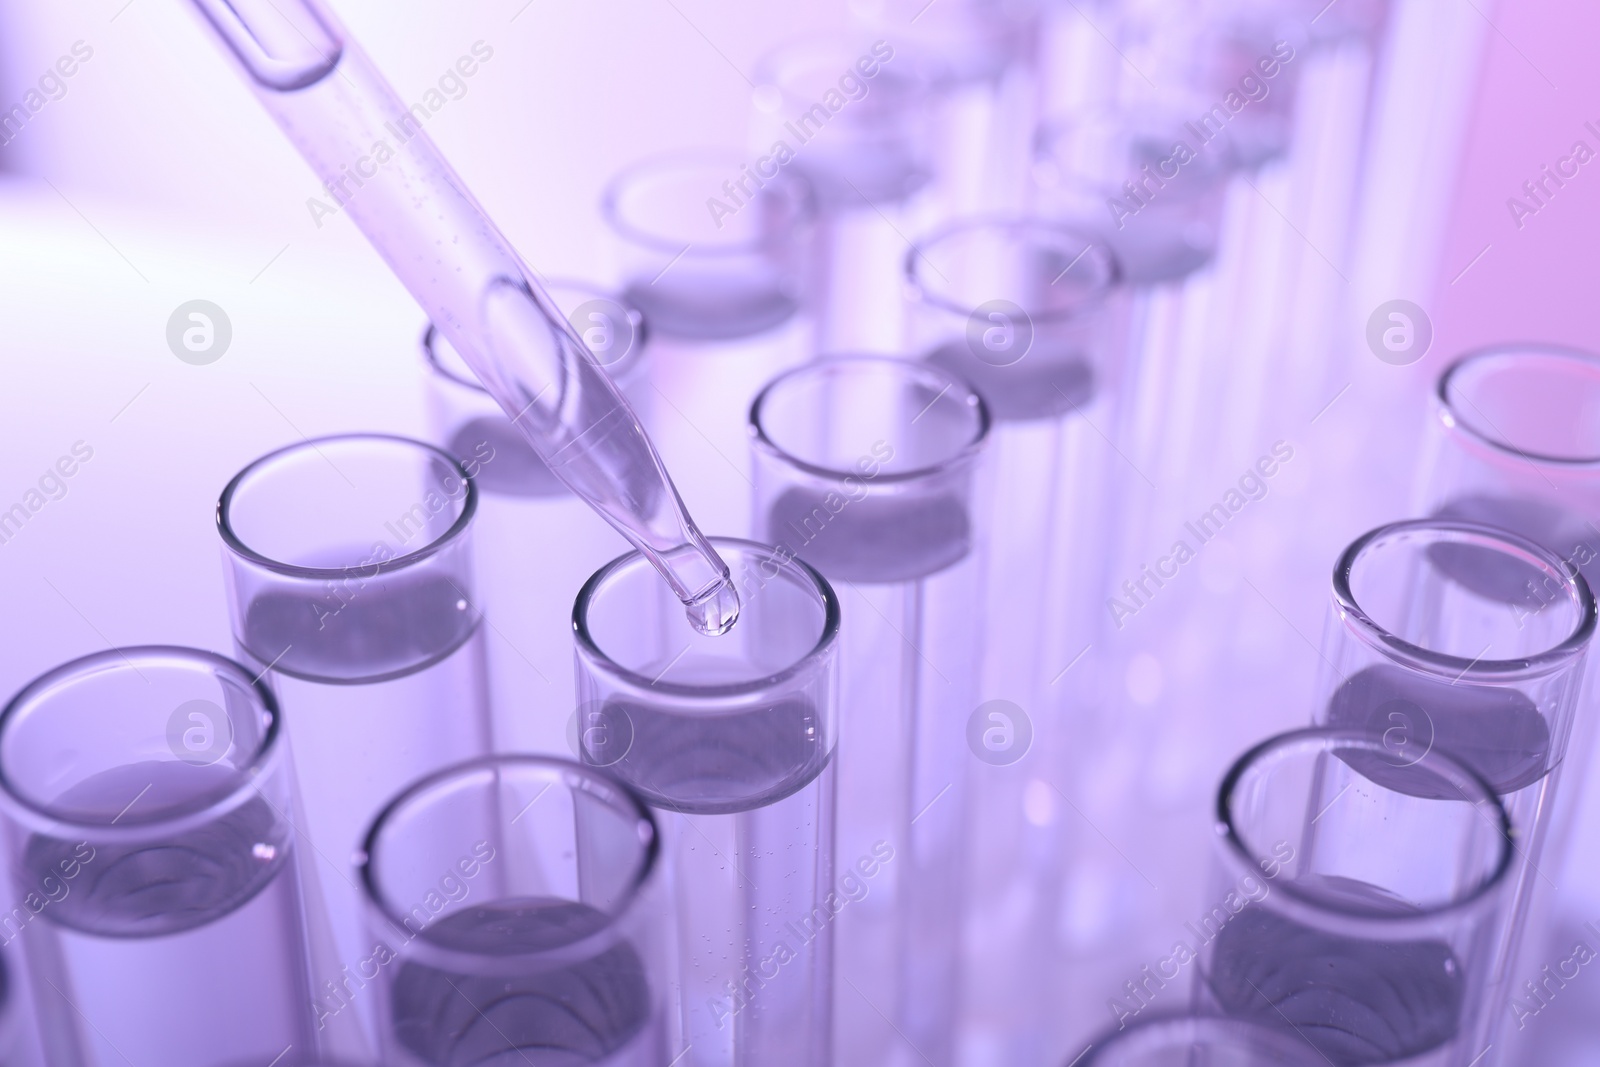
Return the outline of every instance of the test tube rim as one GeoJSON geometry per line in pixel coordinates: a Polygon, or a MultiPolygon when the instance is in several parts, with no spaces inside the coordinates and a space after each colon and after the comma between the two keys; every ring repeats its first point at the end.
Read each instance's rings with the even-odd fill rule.
{"type": "MultiPolygon", "coordinates": [[[[1090,108],[1061,113],[1040,121],[1033,139],[1031,162],[1034,168],[1053,161],[1052,147],[1070,131],[1095,122],[1107,122],[1117,127],[1129,126],[1133,120],[1148,118],[1174,121],[1176,129],[1182,114],[1174,97],[1157,101],[1141,101],[1103,104],[1090,108]]],[[[1241,168],[1232,140],[1224,130],[1209,145],[1222,140],[1222,158],[1215,170],[1204,173],[1209,180],[1197,188],[1186,186],[1182,201],[1192,202],[1223,193],[1241,168]]],[[[1074,189],[1119,195],[1120,187],[1085,178],[1078,169],[1059,168],[1067,176],[1062,185],[1074,189]]],[[[1184,94],[1183,99],[1203,100],[1197,94],[1184,94]]]]}
{"type": "Polygon", "coordinates": [[[1568,574],[1556,554],[1515,533],[1484,524],[1456,520],[1414,519],[1381,525],[1356,538],[1341,554],[1333,570],[1333,597],[1335,610],[1348,629],[1364,644],[1404,667],[1447,680],[1453,685],[1469,673],[1499,683],[1543,677],[1561,669],[1584,652],[1596,628],[1598,604],[1582,573],[1568,574]],[[1383,540],[1441,533],[1457,535],[1458,542],[1472,539],[1496,542],[1561,582],[1574,599],[1580,617],[1573,631],[1561,642],[1534,655],[1505,660],[1475,659],[1429,650],[1396,636],[1371,617],[1358,601],[1352,588],[1352,575],[1363,554],[1383,540]]]}
{"type": "Polygon", "coordinates": [[[281,759],[281,711],[269,686],[234,660],[207,650],[175,645],[138,645],[103,650],[63,662],[29,681],[0,708],[0,803],[12,818],[38,832],[57,837],[79,834],[99,843],[114,844],[164,839],[211,822],[244,804],[259,791],[258,782],[270,776],[281,759]],[[266,720],[259,743],[236,772],[237,786],[194,807],[181,806],[157,821],[119,825],[71,818],[35,800],[17,785],[5,759],[5,740],[17,717],[52,690],[73,679],[111,670],[138,670],[136,663],[152,664],[172,660],[203,667],[228,678],[257,702],[266,720]]]}
{"type": "Polygon", "coordinates": [[[1520,450],[1495,434],[1486,433],[1473,418],[1466,416],[1452,397],[1452,390],[1458,379],[1484,361],[1532,355],[1568,360],[1600,370],[1600,355],[1579,347],[1539,342],[1514,342],[1471,349],[1458,357],[1440,374],[1434,394],[1439,418],[1448,429],[1458,430],[1471,441],[1495,454],[1504,455],[1536,465],[1544,465],[1564,471],[1600,468],[1600,454],[1576,458],[1520,450]]]}
{"type": "MultiPolygon", "coordinates": [[[[636,332],[632,347],[628,353],[609,364],[592,359],[619,387],[638,368],[650,339],[649,321],[641,310],[627,301],[624,294],[614,292],[599,284],[576,278],[556,277],[540,279],[548,294],[551,289],[562,288],[587,292],[595,298],[614,302],[627,313],[628,320],[636,332]]],[[[492,395],[476,377],[464,377],[447,367],[435,351],[435,338],[450,339],[430,319],[424,326],[420,342],[423,359],[429,370],[451,383],[471,390],[492,400],[492,395]]],[[[593,357],[593,351],[585,346],[584,350],[593,357]]]]}
{"type": "Polygon", "coordinates": [[[313,567],[289,563],[269,557],[247,545],[234,529],[230,521],[230,508],[234,497],[246,478],[261,467],[290,454],[322,445],[355,441],[393,443],[428,452],[460,473],[466,487],[460,514],[445,531],[427,543],[401,555],[368,565],[373,575],[392,573],[428,559],[460,540],[471,524],[478,506],[478,490],[476,481],[459,459],[430,443],[401,435],[375,432],[350,432],[310,438],[273,450],[250,462],[231,478],[219,497],[216,510],[216,521],[220,537],[229,550],[254,564],[286,577],[311,580],[336,580],[348,577],[351,567],[313,567]]]}
{"type": "Polygon", "coordinates": [[[784,169],[761,186],[779,184],[793,193],[791,226],[777,239],[765,235],[751,240],[708,247],[682,243],[639,228],[621,210],[621,194],[625,187],[639,176],[659,169],[663,171],[679,167],[705,166],[715,159],[728,167],[725,173],[735,176],[746,161],[730,151],[716,148],[685,148],[655,154],[636,161],[619,172],[607,182],[601,197],[601,215],[615,234],[637,245],[675,256],[687,256],[692,248],[694,255],[708,257],[743,256],[779,249],[795,235],[804,234],[815,224],[818,214],[815,194],[809,182],[799,175],[784,169]]]}
{"type": "Polygon", "coordinates": [[[841,615],[837,593],[823,575],[803,560],[779,548],[743,538],[709,537],[708,541],[720,556],[725,547],[744,552],[754,549],[785,567],[794,567],[811,586],[823,605],[823,620],[818,640],[805,654],[778,672],[748,681],[710,685],[691,685],[654,679],[623,666],[598,646],[587,623],[587,607],[606,580],[623,568],[636,565],[652,566],[644,554],[636,550],[624,553],[598,569],[581,588],[574,602],[572,624],[577,651],[591,666],[628,691],[679,698],[711,710],[721,710],[720,703],[739,703],[751,696],[782,685],[812,669],[815,663],[828,658],[837,647],[841,615]]]}
{"type": "MultiPolygon", "coordinates": [[[[818,32],[790,38],[769,49],[758,58],[752,69],[753,79],[758,87],[769,87],[780,94],[783,100],[800,102],[801,98],[787,89],[782,74],[795,63],[817,53],[832,53],[846,63],[841,73],[855,72],[852,60],[861,57],[849,55],[853,48],[870,48],[883,40],[863,28],[818,32]]],[[[894,76],[910,89],[931,92],[937,91],[937,81],[922,68],[913,68],[909,74],[894,70],[894,76]]],[[[925,105],[931,109],[931,100],[925,105]]]]}
{"type": "MultiPolygon", "coordinates": [[[[1228,1016],[1168,1012],[1144,1017],[1121,1028],[1102,1032],[1080,1058],[1066,1067],[1096,1067],[1106,1062],[1106,1056],[1122,1054],[1122,1049],[1131,1047],[1138,1053],[1142,1038],[1159,1043],[1151,1047],[1167,1048],[1164,1042],[1179,1039],[1183,1030],[1233,1030],[1263,1045],[1262,1051],[1292,1057],[1275,1062],[1279,1064],[1319,1064],[1327,1061],[1298,1054],[1302,1048],[1316,1052],[1315,1046],[1291,1038],[1283,1032],[1249,1020],[1228,1016]]],[[[1203,1032],[1190,1040],[1205,1040],[1203,1032]]]]}
{"type": "MultiPolygon", "coordinates": [[[[406,785],[376,812],[362,837],[356,865],[364,904],[392,928],[405,929],[403,915],[380,889],[373,859],[380,853],[380,836],[390,819],[437,787],[483,772],[498,773],[505,767],[541,769],[569,783],[573,775],[589,784],[598,783],[613,791],[613,798],[623,800],[640,820],[639,830],[648,836],[637,870],[631,876],[626,888],[606,913],[607,922],[601,929],[571,942],[538,952],[486,957],[514,968],[535,957],[553,967],[590,957],[624,937],[618,927],[635,909],[661,863],[661,829],[652,811],[640,794],[623,780],[603,769],[561,757],[524,753],[494,753],[446,766],[406,785]]],[[[408,943],[425,942],[422,953],[435,960],[484,960],[487,954],[456,949],[433,942],[423,936],[426,926],[408,943]]]]}
{"type": "Polygon", "coordinates": [[[904,484],[944,474],[973,462],[984,448],[992,428],[992,417],[980,394],[966,380],[923,361],[876,355],[838,355],[820,358],[784,372],[769,381],[754,398],[747,417],[747,429],[755,445],[775,459],[813,476],[831,481],[858,475],[858,471],[833,468],[808,462],[794,455],[771,439],[761,421],[764,403],[775,390],[795,379],[819,372],[833,371],[844,365],[889,366],[906,373],[944,382],[946,387],[963,390],[962,402],[976,410],[976,433],[957,452],[940,462],[898,472],[877,474],[870,480],[874,484],[904,484]]]}
{"type": "Polygon", "coordinates": [[[1095,314],[1122,283],[1122,267],[1109,245],[1090,229],[1045,216],[1028,214],[981,214],[954,219],[932,230],[908,249],[903,261],[903,280],[912,299],[947,312],[962,316],[969,316],[977,306],[957,302],[928,286],[917,267],[925,258],[925,250],[964,231],[992,228],[998,229],[1054,231],[1082,241],[1091,249],[1099,249],[1104,268],[1102,277],[1094,287],[1090,296],[1079,305],[1049,314],[1023,308],[1031,321],[1050,323],[1068,322],[1095,314]]]}
{"type": "MultiPolygon", "coordinates": [[[[1440,763],[1458,775],[1457,789],[1461,780],[1471,783],[1479,795],[1476,799],[1463,795],[1464,802],[1490,806],[1500,856],[1489,872],[1466,894],[1442,904],[1419,908],[1410,914],[1381,915],[1345,909],[1297,889],[1292,881],[1274,882],[1275,895],[1281,902],[1273,906],[1310,926],[1377,940],[1409,939],[1427,935],[1442,921],[1471,916],[1493,907],[1506,882],[1518,852],[1513,845],[1511,820],[1493,786],[1468,764],[1443,750],[1431,749],[1422,758],[1429,761],[1429,770],[1437,775],[1440,763]]],[[[1359,730],[1342,728],[1304,727],[1273,735],[1250,747],[1232,763],[1219,784],[1214,812],[1216,833],[1221,842],[1223,854],[1233,866],[1260,876],[1260,856],[1246,845],[1233,819],[1231,800],[1248,769],[1274,750],[1304,745],[1320,747],[1330,756],[1335,745],[1342,749],[1360,748],[1392,754],[1381,738],[1359,730]]]]}

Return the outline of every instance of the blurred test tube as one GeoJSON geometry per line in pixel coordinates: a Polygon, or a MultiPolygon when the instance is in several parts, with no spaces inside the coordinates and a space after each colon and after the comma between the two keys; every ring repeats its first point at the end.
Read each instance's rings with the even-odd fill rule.
{"type": "MultiPolygon", "coordinates": [[[[1600,357],[1580,350],[1547,345],[1527,344],[1502,346],[1469,353],[1452,363],[1439,379],[1434,398],[1429,458],[1421,471],[1418,502],[1423,513],[1442,520],[1478,522],[1506,529],[1544,546],[1595,586],[1600,574],[1600,410],[1600,357]]],[[[1389,329],[1415,330],[1419,325],[1400,315],[1386,324],[1389,329]]]]}
{"type": "Polygon", "coordinates": [[[1059,963],[1056,902],[1071,787],[1062,774],[1077,729],[1070,696],[1089,653],[1107,534],[1105,499],[1111,479],[1138,475],[1121,469],[1110,444],[1122,340],[1118,316],[1117,266],[1105,244],[1080,229],[1041,219],[964,219],[922,241],[906,261],[916,351],[936,367],[973,383],[995,421],[989,443],[995,472],[994,499],[976,525],[994,532],[984,583],[984,658],[980,687],[984,735],[996,741],[973,766],[970,944],[985,946],[966,979],[982,1041],[1000,1042],[1005,1062],[1042,1058],[1046,1030],[1061,1021],[1049,987],[1059,963]]]}
{"type": "Polygon", "coordinates": [[[485,754],[490,746],[484,642],[472,568],[471,531],[479,495],[469,471],[494,461],[483,455],[465,464],[430,444],[386,435],[348,435],[307,441],[267,455],[244,468],[224,489],[217,509],[234,637],[241,659],[267,679],[282,704],[304,809],[313,938],[313,979],[321,1023],[344,1027],[352,1017],[371,1023],[374,1006],[358,964],[369,957],[352,865],[363,831],[383,803],[407,783],[446,764],[485,754]]]}
{"type": "Polygon", "coordinates": [[[782,165],[805,177],[815,192],[819,218],[816,263],[817,349],[823,351],[896,351],[902,343],[899,266],[908,233],[920,230],[931,209],[927,193],[936,165],[934,136],[937,113],[935,88],[887,39],[852,34],[792,41],[765,56],[757,65],[751,140],[759,174],[782,165]]]}
{"type": "Polygon", "coordinates": [[[810,269],[815,203],[808,183],[781,168],[770,174],[731,153],[683,152],[646,161],[617,176],[606,189],[603,207],[618,258],[621,301],[641,312],[651,328],[651,352],[647,372],[653,395],[648,418],[650,433],[668,467],[681,473],[679,490],[703,528],[719,534],[741,534],[748,529],[749,462],[742,418],[757,390],[776,373],[807,358],[811,347],[810,269]]]}
{"type": "MultiPolygon", "coordinates": [[[[576,753],[571,736],[575,703],[570,644],[570,607],[586,575],[627,549],[626,541],[554,476],[463,362],[443,334],[429,326],[423,338],[423,353],[429,372],[429,400],[436,441],[464,464],[473,464],[479,496],[472,537],[480,606],[485,618],[491,708],[498,750],[576,753]]],[[[600,288],[585,282],[550,279],[545,289],[638,414],[649,411],[650,391],[645,371],[649,328],[641,313],[600,288]]]]}
{"type": "Polygon", "coordinates": [[[934,195],[941,218],[1019,209],[1025,189],[1029,139],[1035,119],[1034,63],[1038,44],[1039,13],[1037,0],[957,0],[930,5],[920,0],[864,0],[852,6],[859,22],[872,37],[882,39],[895,50],[900,69],[908,69],[932,91],[934,107],[934,195]]]}
{"type": "Polygon", "coordinates": [[[965,726],[977,707],[982,570],[979,460],[990,422],[980,399],[966,384],[927,364],[892,358],[848,358],[817,361],[774,380],[758,397],[750,416],[755,451],[757,536],[815,565],[843,596],[848,623],[840,643],[839,856],[842,874],[862,895],[838,917],[835,1004],[840,1065],[875,1065],[917,1061],[953,1065],[960,998],[961,931],[971,733],[965,726]],[[879,872],[870,880],[851,865],[864,862],[879,872]]]}

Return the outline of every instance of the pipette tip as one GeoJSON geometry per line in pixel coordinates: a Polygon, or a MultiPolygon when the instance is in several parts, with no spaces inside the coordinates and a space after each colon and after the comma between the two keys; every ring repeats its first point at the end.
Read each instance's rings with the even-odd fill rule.
{"type": "Polygon", "coordinates": [[[685,602],[685,612],[692,626],[701,633],[710,636],[719,636],[728,632],[737,621],[740,611],[740,600],[731,579],[725,578],[709,590],[693,600],[685,602]]]}

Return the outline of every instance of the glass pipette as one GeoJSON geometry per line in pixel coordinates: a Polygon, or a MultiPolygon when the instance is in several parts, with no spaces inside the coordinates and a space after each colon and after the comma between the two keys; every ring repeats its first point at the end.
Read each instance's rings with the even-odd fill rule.
{"type": "Polygon", "coordinates": [[[359,46],[318,0],[192,0],[244,71],[256,95],[322,180],[329,198],[356,224],[556,475],[640,550],[671,586],[697,630],[725,633],[738,617],[739,602],[726,565],[694,524],[639,420],[529,270],[359,46]]]}

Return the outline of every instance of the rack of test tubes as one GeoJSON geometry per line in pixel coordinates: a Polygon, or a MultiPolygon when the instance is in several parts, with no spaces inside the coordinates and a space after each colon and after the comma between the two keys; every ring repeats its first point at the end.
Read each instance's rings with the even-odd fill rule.
{"type": "MultiPolygon", "coordinates": [[[[506,42],[476,41],[420,97],[391,68],[401,51],[339,0],[161,0],[185,18],[181,64],[228,66],[233,107],[316,194],[306,201],[319,232],[327,219],[403,330],[362,334],[361,356],[414,401],[408,415],[333,415],[302,432],[291,398],[347,371],[319,356],[273,378],[265,343],[247,386],[275,413],[270,436],[230,433],[224,419],[207,445],[229,472],[153,524],[210,548],[161,554],[213,592],[189,613],[215,622],[215,640],[175,640],[141,593],[114,590],[87,611],[37,566],[87,640],[72,652],[16,663],[0,709],[0,1065],[4,1067],[1563,1067],[1600,1061],[1600,871],[1587,859],[1600,754],[1593,584],[1600,577],[1600,358],[1572,332],[1466,329],[1476,268],[1450,210],[1500,61],[1532,63],[1502,30],[1507,7],[1446,13],[1434,0],[863,0],[833,17],[775,11],[761,48],[722,53],[700,16],[711,7],[666,5],[739,79],[741,126],[717,147],[666,138],[587,190],[607,269],[545,271],[546,249],[477,198],[444,149],[485,157],[436,115],[508,67],[506,42]]],[[[107,521],[94,507],[54,505],[116,461],[96,436],[77,441],[0,520],[0,591],[16,589],[46,522],[85,538],[107,521]]],[[[280,346],[312,335],[270,280],[250,317],[191,298],[157,339],[188,373],[242,349],[270,321],[280,346]]],[[[115,61],[110,37],[80,42],[9,117],[0,154],[43,137],[71,86],[115,61]]],[[[1507,204],[1519,233],[1546,209],[1574,211],[1589,128],[1507,204]]],[[[542,110],[580,117],[610,84],[540,86],[542,110]]],[[[51,187],[148,286],[152,282],[61,188],[51,187]]],[[[471,107],[515,114],[525,104],[478,88],[471,107]]],[[[578,166],[565,149],[539,166],[557,176],[578,166]]]]}

